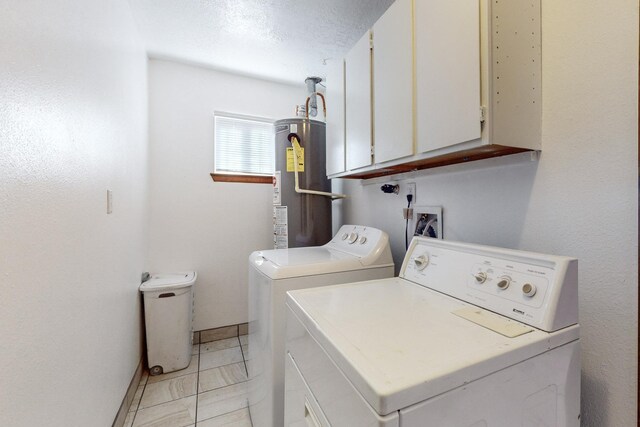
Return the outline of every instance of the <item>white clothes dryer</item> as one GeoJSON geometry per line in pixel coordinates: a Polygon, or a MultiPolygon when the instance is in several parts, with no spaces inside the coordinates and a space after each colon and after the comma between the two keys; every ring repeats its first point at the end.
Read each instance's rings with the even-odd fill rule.
{"type": "Polygon", "coordinates": [[[249,258],[249,328],[247,366],[249,379],[249,409],[254,427],[281,427],[284,423],[285,301],[287,291],[364,280],[394,277],[394,266],[387,233],[367,226],[344,225],[329,243],[323,246],[259,251],[252,253],[249,258]]]}
{"type": "Polygon", "coordinates": [[[577,259],[415,237],[412,242],[403,263],[399,277],[289,292],[287,296],[287,337],[285,426],[484,427],[543,426],[574,427],[580,426],[580,361],[578,316],[577,259]]]}

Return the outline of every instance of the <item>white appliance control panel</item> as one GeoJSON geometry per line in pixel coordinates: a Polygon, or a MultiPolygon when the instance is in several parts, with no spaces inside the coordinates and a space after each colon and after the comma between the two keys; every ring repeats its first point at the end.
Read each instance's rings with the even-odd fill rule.
{"type": "Polygon", "coordinates": [[[468,279],[468,288],[472,290],[478,290],[500,298],[538,308],[542,306],[553,270],[541,267],[534,270],[529,265],[513,262],[500,262],[496,260],[486,260],[485,263],[473,266],[468,279]]]}
{"type": "Polygon", "coordinates": [[[405,279],[510,318],[546,331],[553,331],[578,323],[577,280],[577,260],[572,258],[445,241],[422,237],[413,237],[399,275],[405,279]]]}
{"type": "Polygon", "coordinates": [[[377,258],[388,245],[388,236],[384,231],[371,227],[356,225],[343,225],[330,242],[325,245],[325,247],[337,250],[343,252],[362,258],[363,262],[370,257],[373,259],[377,258]]]}

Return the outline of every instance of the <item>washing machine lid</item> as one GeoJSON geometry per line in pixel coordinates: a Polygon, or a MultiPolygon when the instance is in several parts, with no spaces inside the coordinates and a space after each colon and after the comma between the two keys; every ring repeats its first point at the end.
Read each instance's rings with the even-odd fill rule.
{"type": "Polygon", "coordinates": [[[578,340],[580,327],[576,325],[552,333],[544,332],[400,278],[391,278],[371,281],[293,291],[288,294],[287,303],[313,337],[323,348],[364,398],[382,416],[453,389],[571,341],[578,340]],[[495,328],[481,326],[463,316],[464,311],[478,314],[495,322],[495,328]],[[511,329],[517,336],[509,338],[494,330],[507,333],[511,329]]]}
{"type": "Polygon", "coordinates": [[[360,261],[359,257],[326,247],[306,247],[302,248],[280,249],[252,252],[249,263],[271,279],[278,279],[325,274],[348,271],[366,268],[360,261]]]}
{"type": "Polygon", "coordinates": [[[197,274],[194,270],[189,272],[171,273],[162,273],[152,274],[148,280],[141,284],[139,289],[144,292],[147,291],[155,291],[162,290],[177,289],[193,285],[195,282],[197,274]]]}

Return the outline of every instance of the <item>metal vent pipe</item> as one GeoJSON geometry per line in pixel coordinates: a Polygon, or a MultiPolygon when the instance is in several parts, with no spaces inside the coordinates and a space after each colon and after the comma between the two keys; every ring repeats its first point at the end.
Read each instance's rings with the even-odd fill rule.
{"type": "Polygon", "coordinates": [[[315,94],[316,92],[316,85],[322,81],[322,78],[318,77],[308,77],[304,80],[307,87],[308,94],[311,98],[309,105],[309,111],[308,113],[309,117],[316,117],[318,113],[317,108],[317,98],[315,94]]]}

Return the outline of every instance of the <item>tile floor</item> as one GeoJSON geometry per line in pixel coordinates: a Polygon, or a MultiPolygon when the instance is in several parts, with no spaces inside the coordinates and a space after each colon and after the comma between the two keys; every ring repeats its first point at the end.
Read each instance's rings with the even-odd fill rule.
{"type": "Polygon", "coordinates": [[[252,427],[247,404],[247,375],[245,359],[247,340],[247,335],[194,345],[192,359],[188,368],[179,371],[157,376],[150,376],[145,371],[125,421],[125,427],[215,427],[219,426],[232,427],[252,427]]]}

